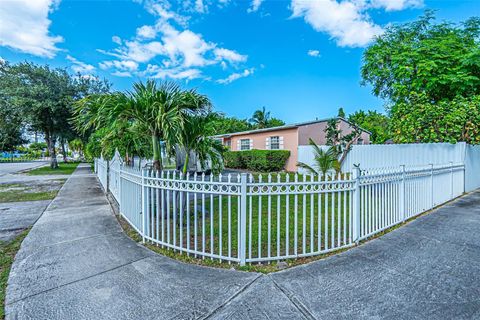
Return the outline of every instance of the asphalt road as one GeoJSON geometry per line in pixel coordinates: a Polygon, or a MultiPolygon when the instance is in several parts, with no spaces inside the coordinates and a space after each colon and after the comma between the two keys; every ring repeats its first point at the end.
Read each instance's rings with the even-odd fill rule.
{"type": "Polygon", "coordinates": [[[3,176],[7,174],[10,174],[29,169],[41,166],[46,164],[49,162],[41,161],[32,161],[34,162],[30,162],[6,163],[0,163],[0,176],[3,176]]]}
{"type": "Polygon", "coordinates": [[[80,165],[29,233],[16,257],[10,274],[6,303],[6,319],[275,319],[480,319],[480,191],[474,192],[413,221],[381,237],[339,254],[301,266],[266,275],[205,267],[182,263],[154,253],[131,240],[122,232],[95,176],[89,173],[88,165],[80,165]]]}

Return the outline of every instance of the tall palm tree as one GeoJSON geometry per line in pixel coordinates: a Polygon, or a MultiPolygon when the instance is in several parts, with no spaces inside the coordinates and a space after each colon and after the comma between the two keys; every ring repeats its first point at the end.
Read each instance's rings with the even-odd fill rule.
{"type": "Polygon", "coordinates": [[[106,95],[93,97],[91,102],[82,102],[76,110],[77,125],[93,126],[97,129],[119,121],[126,121],[133,124],[138,128],[143,128],[143,133],[150,135],[153,158],[153,167],[157,170],[162,170],[160,140],[164,141],[168,152],[172,152],[175,145],[179,140],[186,117],[191,114],[208,112],[211,108],[211,103],[209,99],[193,90],[184,91],[176,84],[172,82],[163,82],[158,85],[155,81],[149,80],[145,84],[141,82],[133,84],[133,90],[106,95]],[[83,103],[85,110],[80,107],[83,103]]]}
{"type": "Polygon", "coordinates": [[[298,162],[297,165],[300,168],[306,169],[308,172],[316,175],[321,173],[324,175],[329,171],[333,169],[338,172],[340,169],[340,165],[337,158],[337,151],[335,147],[331,146],[326,150],[320,148],[310,137],[309,144],[314,148],[314,164],[311,166],[307,164],[302,162],[298,162]]]}
{"type": "Polygon", "coordinates": [[[268,127],[269,122],[271,117],[270,116],[270,112],[266,110],[265,106],[264,108],[263,106],[261,110],[256,110],[253,115],[250,121],[254,126],[260,129],[268,127]]]}
{"type": "Polygon", "coordinates": [[[182,172],[187,173],[191,153],[194,153],[200,162],[202,167],[205,167],[207,162],[211,161],[211,167],[213,171],[219,171],[223,166],[223,157],[222,159],[223,146],[220,142],[210,137],[214,132],[214,121],[218,118],[218,114],[213,112],[208,114],[188,116],[185,121],[180,140],[180,145],[185,153],[185,159],[182,172]]]}

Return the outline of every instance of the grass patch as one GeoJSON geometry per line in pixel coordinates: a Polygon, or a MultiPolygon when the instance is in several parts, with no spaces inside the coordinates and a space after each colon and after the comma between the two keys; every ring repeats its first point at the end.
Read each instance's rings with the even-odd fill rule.
{"type": "Polygon", "coordinates": [[[27,172],[27,175],[68,175],[72,174],[77,167],[79,163],[77,162],[70,162],[68,163],[58,163],[59,167],[56,169],[51,169],[50,166],[47,166],[34,169],[27,172]]]}
{"type": "Polygon", "coordinates": [[[54,199],[57,194],[59,190],[66,180],[67,179],[52,179],[54,180],[43,181],[39,183],[34,182],[24,183],[18,183],[0,184],[0,202],[19,202],[26,201],[47,200],[54,199]]]}
{"type": "Polygon", "coordinates": [[[53,191],[35,192],[21,192],[11,190],[13,191],[8,191],[0,192],[0,202],[19,202],[28,201],[47,200],[54,199],[58,192],[57,190],[53,191]]]}
{"type": "Polygon", "coordinates": [[[17,236],[13,241],[9,242],[4,242],[0,241],[0,319],[3,319],[5,316],[5,304],[6,290],[10,269],[13,262],[16,254],[20,248],[21,243],[28,233],[30,229],[27,229],[17,236]]]}

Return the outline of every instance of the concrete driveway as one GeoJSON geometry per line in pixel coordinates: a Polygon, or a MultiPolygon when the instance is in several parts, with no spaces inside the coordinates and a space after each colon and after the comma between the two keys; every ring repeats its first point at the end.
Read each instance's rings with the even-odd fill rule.
{"type": "Polygon", "coordinates": [[[70,178],[25,239],[13,265],[7,290],[6,311],[8,319],[353,319],[480,319],[480,192],[473,193],[382,237],[340,254],[309,264],[268,275],[189,265],[155,254],[129,239],[122,232],[94,175],[90,174],[88,166],[82,165],[70,178]]]}

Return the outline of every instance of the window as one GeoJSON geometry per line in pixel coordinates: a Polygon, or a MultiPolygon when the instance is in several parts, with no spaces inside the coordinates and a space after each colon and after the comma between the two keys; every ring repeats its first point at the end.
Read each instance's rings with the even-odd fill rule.
{"type": "Polygon", "coordinates": [[[270,137],[270,149],[272,150],[276,150],[280,149],[280,140],[279,136],[274,136],[270,137]]]}
{"type": "Polygon", "coordinates": [[[229,139],[230,140],[226,140],[224,145],[230,150],[231,148],[231,140],[229,139]]]}
{"type": "Polygon", "coordinates": [[[361,138],[360,137],[357,141],[358,146],[359,145],[363,145],[364,144],[364,140],[361,138]]]}
{"type": "Polygon", "coordinates": [[[250,139],[241,139],[240,142],[240,150],[250,150],[250,139]]]}

